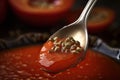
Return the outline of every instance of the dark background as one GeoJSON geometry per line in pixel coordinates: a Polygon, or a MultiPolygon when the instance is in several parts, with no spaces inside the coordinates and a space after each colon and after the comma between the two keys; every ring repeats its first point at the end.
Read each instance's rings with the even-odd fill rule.
{"type": "MultiPolygon", "coordinates": [[[[0,24],[0,39],[7,40],[13,40],[17,38],[22,34],[34,32],[37,32],[42,33],[47,32],[48,34],[52,34],[54,32],[58,29],[60,28],[55,26],[49,27],[41,27],[43,28],[39,27],[35,27],[27,25],[23,23],[18,19],[17,18],[12,12],[11,9],[7,8],[9,9],[7,14],[7,18],[4,23],[0,24]]],[[[120,48],[120,0],[98,0],[98,1],[95,6],[99,6],[108,7],[114,10],[116,14],[116,16],[115,20],[112,25],[109,26],[107,30],[100,33],[92,34],[101,38],[109,45],[113,47],[117,47],[120,48]]],[[[88,0],[76,0],[76,2],[74,6],[73,5],[73,9],[79,8],[81,6],[85,6],[85,5],[88,0]]],[[[62,25],[64,25],[63,23],[62,25]]]]}

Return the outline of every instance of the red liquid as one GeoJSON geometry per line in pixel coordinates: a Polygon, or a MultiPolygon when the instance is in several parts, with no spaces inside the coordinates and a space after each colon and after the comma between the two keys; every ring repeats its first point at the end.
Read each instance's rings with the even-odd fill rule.
{"type": "Polygon", "coordinates": [[[52,75],[41,70],[41,66],[39,62],[39,53],[41,46],[37,45],[33,45],[35,46],[30,46],[14,49],[6,51],[4,51],[0,52],[0,80],[120,80],[120,64],[105,56],[100,54],[98,54],[98,52],[93,51],[89,49],[87,52],[87,54],[85,60],[84,60],[75,67],[73,68],[68,69],[62,72],[52,75]]]}
{"type": "MultiPolygon", "coordinates": [[[[73,53],[67,52],[67,53],[59,51],[55,52],[49,52],[50,49],[54,46],[53,43],[54,42],[49,41],[45,43],[42,48],[40,52],[40,61],[39,61],[42,66],[43,66],[43,70],[48,71],[46,72],[57,73],[63,71],[71,67],[76,65],[80,60],[81,56],[83,55],[82,52],[82,51],[79,53],[73,53]]],[[[61,46],[60,50],[62,48],[61,46]]]]}

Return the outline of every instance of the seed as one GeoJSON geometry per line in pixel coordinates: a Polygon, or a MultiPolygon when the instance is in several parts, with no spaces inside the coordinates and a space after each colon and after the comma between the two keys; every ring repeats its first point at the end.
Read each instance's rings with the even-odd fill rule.
{"type": "Polygon", "coordinates": [[[76,46],[77,45],[80,45],[80,42],[79,41],[75,41],[76,46]]]}
{"type": "Polygon", "coordinates": [[[65,42],[62,42],[61,45],[63,48],[65,46],[65,42]]]}
{"type": "Polygon", "coordinates": [[[53,44],[57,44],[58,41],[56,39],[54,42],[53,40],[53,44]]]}
{"type": "Polygon", "coordinates": [[[74,46],[73,44],[70,48],[70,50],[72,50],[76,48],[75,44],[74,46]]]}
{"type": "Polygon", "coordinates": [[[71,46],[73,44],[71,42],[67,42],[66,41],[65,46],[71,46]]]}
{"type": "Polygon", "coordinates": [[[67,49],[66,48],[64,52],[66,53],[70,50],[67,49]]]}
{"type": "Polygon", "coordinates": [[[72,37],[70,41],[74,43],[75,43],[75,41],[72,37]]]}
{"type": "Polygon", "coordinates": [[[74,46],[75,48],[79,45],[74,44],[71,46],[74,46]]]}
{"type": "Polygon", "coordinates": [[[81,47],[77,47],[76,50],[79,50],[80,48],[81,47]]]}
{"type": "Polygon", "coordinates": [[[64,45],[61,50],[61,52],[64,52],[66,48],[64,45]]]}
{"type": "Polygon", "coordinates": [[[54,41],[54,44],[57,45],[61,45],[62,41],[54,41]]]}
{"type": "Polygon", "coordinates": [[[59,46],[55,46],[54,49],[55,52],[60,50],[60,47],[59,46]]]}
{"type": "Polygon", "coordinates": [[[54,37],[53,39],[54,41],[58,39],[58,37],[54,37]]]}
{"type": "Polygon", "coordinates": [[[65,40],[66,42],[70,40],[71,38],[72,37],[67,37],[65,40]]]}
{"type": "Polygon", "coordinates": [[[71,48],[70,47],[69,43],[68,45],[67,43],[64,47],[67,49],[71,48]]]}
{"type": "Polygon", "coordinates": [[[71,53],[80,53],[76,50],[72,50],[71,53]]]}
{"type": "Polygon", "coordinates": [[[54,45],[49,52],[53,52],[60,51],[66,53],[70,52],[71,53],[80,53],[81,50],[82,52],[82,48],[80,46],[80,42],[78,41],[76,41],[72,38],[74,37],[67,37],[66,39],[58,41],[58,37],[55,37],[50,40],[53,40],[53,43],[54,45]]]}
{"type": "Polygon", "coordinates": [[[54,42],[53,38],[49,38],[49,42],[50,41],[54,42]]]}
{"type": "Polygon", "coordinates": [[[82,52],[82,48],[78,47],[75,49],[80,52],[81,50],[82,52]]]}
{"type": "Polygon", "coordinates": [[[53,37],[55,38],[50,38],[49,41],[53,41],[51,42],[57,41],[58,37],[53,37]]]}

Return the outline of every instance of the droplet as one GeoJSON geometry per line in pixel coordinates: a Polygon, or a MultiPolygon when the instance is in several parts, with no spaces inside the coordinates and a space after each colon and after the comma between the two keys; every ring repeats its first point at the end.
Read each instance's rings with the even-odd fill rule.
{"type": "Polygon", "coordinates": [[[85,79],[89,78],[87,77],[89,76],[84,76],[85,79]]]}
{"type": "Polygon", "coordinates": [[[38,77],[39,80],[40,78],[40,80],[44,78],[42,77],[38,77]]]}
{"type": "Polygon", "coordinates": [[[5,65],[1,65],[0,68],[4,69],[5,68],[7,67],[5,65]]]}
{"type": "Polygon", "coordinates": [[[24,72],[22,71],[16,71],[21,74],[24,72]]]}
{"type": "Polygon", "coordinates": [[[82,78],[82,76],[80,75],[76,76],[79,78],[82,78]]]}
{"type": "Polygon", "coordinates": [[[27,67],[27,64],[22,64],[23,67],[27,67]]]}
{"type": "Polygon", "coordinates": [[[70,74],[69,70],[67,73],[68,74],[70,74]]]}
{"type": "Polygon", "coordinates": [[[88,66],[90,64],[87,63],[84,65],[88,66]]]}
{"type": "Polygon", "coordinates": [[[80,66],[80,69],[83,69],[83,66],[80,66]]]}

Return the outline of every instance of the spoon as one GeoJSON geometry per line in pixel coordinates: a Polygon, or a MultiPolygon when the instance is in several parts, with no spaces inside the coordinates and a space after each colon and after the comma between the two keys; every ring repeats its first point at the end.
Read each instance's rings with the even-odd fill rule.
{"type": "Polygon", "coordinates": [[[88,44],[88,38],[87,27],[86,22],[87,24],[87,18],[90,12],[97,0],[89,0],[87,3],[80,16],[76,21],[70,24],[65,26],[57,31],[51,36],[49,37],[52,38],[56,37],[63,38],[69,37],[69,36],[74,38],[75,40],[80,42],[81,46],[84,50],[84,52],[86,52],[88,44]]]}
{"type": "Polygon", "coordinates": [[[87,4],[83,10],[83,11],[78,19],[74,22],[66,26],[65,26],[53,34],[43,46],[41,49],[40,54],[40,58],[39,63],[43,66],[42,69],[48,72],[57,73],[64,70],[74,66],[79,62],[85,57],[85,54],[87,49],[88,43],[88,39],[87,26],[86,24],[88,15],[90,12],[93,6],[97,0],[89,0],[87,4]],[[66,44],[67,45],[69,44],[66,43],[72,40],[75,43],[69,43],[70,45],[73,44],[74,44],[74,49],[71,49],[73,45],[68,47],[69,46],[65,47],[66,44]],[[53,46],[54,43],[55,45],[58,40],[57,38],[61,39],[65,39],[65,44],[64,43],[64,41],[63,41],[59,43],[55,46],[53,46]],[[67,52],[69,48],[70,50],[68,51],[72,51],[69,53],[73,53],[73,51],[78,54],[74,55],[76,54],[70,54],[66,52],[67,53],[60,53],[65,51],[67,50],[67,52]],[[55,52],[58,50],[59,50],[59,52],[55,52]],[[50,42],[52,41],[53,43],[50,42]],[[65,46],[61,46],[63,45],[64,45],[65,46]],[[77,52],[80,51],[82,52],[77,52]],[[64,50],[65,48],[66,50],[64,50]],[[53,42],[54,41],[56,42],[53,42]],[[83,49],[80,49],[81,48],[83,49]]]}

